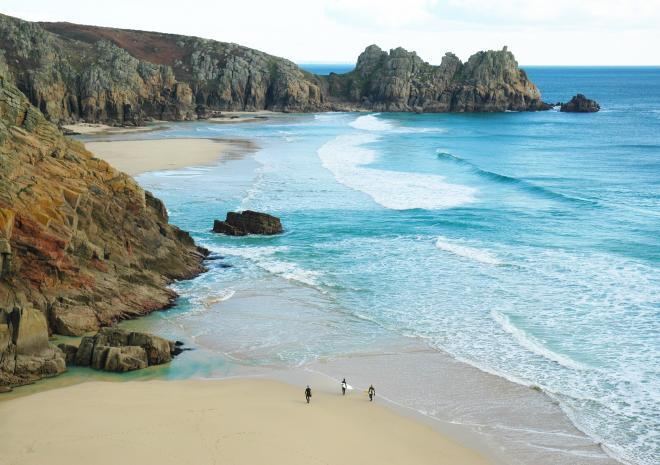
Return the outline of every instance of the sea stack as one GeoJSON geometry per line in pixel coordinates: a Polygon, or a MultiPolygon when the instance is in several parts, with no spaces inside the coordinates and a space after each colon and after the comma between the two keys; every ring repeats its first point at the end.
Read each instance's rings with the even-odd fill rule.
{"type": "Polygon", "coordinates": [[[228,212],[225,221],[217,220],[214,221],[213,232],[218,233],[235,236],[244,236],[249,234],[272,235],[282,233],[283,229],[279,218],[263,213],[247,210],[243,212],[228,212]]]}
{"type": "Polygon", "coordinates": [[[600,109],[600,105],[594,100],[588,99],[585,95],[577,93],[568,103],[561,104],[560,111],[563,112],[587,113],[594,112],[598,112],[600,109]]]}

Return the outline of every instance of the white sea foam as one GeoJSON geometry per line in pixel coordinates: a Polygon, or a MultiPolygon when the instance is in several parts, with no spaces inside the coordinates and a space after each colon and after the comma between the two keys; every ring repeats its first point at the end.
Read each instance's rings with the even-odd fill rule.
{"type": "MultiPolygon", "coordinates": [[[[378,140],[378,135],[367,133],[361,134],[340,135],[320,148],[318,153],[324,167],[332,172],[338,182],[351,188],[365,193],[372,197],[374,201],[386,208],[397,210],[416,209],[443,209],[455,207],[474,201],[475,189],[461,185],[447,183],[444,177],[437,175],[390,171],[365,167],[376,160],[376,152],[364,146],[378,140]]],[[[357,118],[366,118],[373,115],[368,115],[357,118]]]]}
{"type": "Polygon", "coordinates": [[[436,127],[404,127],[395,125],[393,122],[379,118],[379,112],[358,117],[352,122],[348,124],[354,128],[366,131],[377,132],[381,132],[385,131],[399,133],[443,133],[448,131],[444,128],[436,127]]]}
{"type": "Polygon", "coordinates": [[[235,295],[235,290],[231,289],[227,289],[215,295],[210,295],[204,298],[202,304],[207,308],[209,308],[215,304],[228,300],[235,295]]]}
{"type": "Polygon", "coordinates": [[[492,319],[497,322],[503,330],[510,334],[521,346],[535,354],[559,364],[565,367],[577,370],[584,370],[588,368],[587,366],[574,360],[567,356],[553,351],[545,346],[533,336],[527,333],[514,325],[511,321],[508,316],[493,309],[491,312],[492,319]]]}
{"type": "Polygon", "coordinates": [[[376,117],[380,114],[376,113],[374,114],[370,114],[358,117],[353,122],[349,123],[351,127],[367,131],[385,131],[393,129],[393,124],[388,121],[376,117]]]}
{"type": "Polygon", "coordinates": [[[502,263],[495,255],[488,251],[452,242],[448,239],[442,236],[438,236],[436,243],[436,247],[439,249],[461,257],[469,259],[486,264],[493,265],[499,265],[502,263]]]}
{"type": "Polygon", "coordinates": [[[295,281],[310,286],[317,286],[319,282],[320,273],[316,271],[306,270],[293,263],[274,257],[276,253],[288,251],[288,247],[284,246],[265,246],[263,247],[224,247],[214,248],[214,252],[226,255],[230,255],[242,257],[248,259],[260,268],[272,274],[277,275],[285,279],[295,281]]]}

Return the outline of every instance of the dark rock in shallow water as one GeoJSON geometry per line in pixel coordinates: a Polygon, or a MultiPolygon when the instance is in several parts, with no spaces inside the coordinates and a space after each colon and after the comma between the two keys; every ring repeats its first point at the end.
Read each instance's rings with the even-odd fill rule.
{"type": "Polygon", "coordinates": [[[147,333],[131,332],[115,328],[104,328],[94,336],[83,337],[75,355],[75,363],[80,366],[89,366],[95,369],[116,372],[124,372],[144,368],[148,366],[171,362],[173,356],[181,353],[183,343],[170,341],[147,333]]]}
{"type": "Polygon", "coordinates": [[[281,233],[283,229],[279,218],[263,213],[247,210],[241,213],[235,212],[228,212],[225,221],[214,220],[213,232],[236,236],[243,236],[249,234],[253,234],[272,235],[281,233]]]}
{"type": "Polygon", "coordinates": [[[577,94],[567,103],[561,104],[560,111],[563,112],[576,112],[580,113],[597,112],[600,110],[600,105],[596,101],[589,99],[582,94],[577,94]]]}
{"type": "Polygon", "coordinates": [[[62,343],[58,344],[58,348],[64,353],[66,365],[69,366],[75,364],[75,360],[77,351],[78,351],[78,347],[68,344],[62,343]]]}

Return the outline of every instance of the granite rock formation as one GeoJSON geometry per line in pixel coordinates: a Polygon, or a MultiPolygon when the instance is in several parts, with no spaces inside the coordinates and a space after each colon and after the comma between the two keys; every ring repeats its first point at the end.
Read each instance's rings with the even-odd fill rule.
{"type": "Polygon", "coordinates": [[[414,53],[399,48],[386,52],[374,45],[370,46],[359,56],[355,70],[342,75],[319,76],[303,71],[291,61],[235,44],[178,35],[87,26],[65,23],[33,23],[0,14],[0,69],[4,66],[12,80],[51,121],[62,123],[78,120],[116,124],[140,124],[147,119],[182,120],[204,118],[223,110],[268,110],[297,112],[339,110],[414,111],[423,112],[475,112],[517,110],[542,110],[550,108],[541,101],[539,91],[518,66],[512,54],[508,50],[478,52],[465,63],[449,52],[438,67],[426,63],[414,53]]]}
{"type": "Polygon", "coordinates": [[[214,221],[213,232],[218,233],[235,236],[244,236],[249,234],[272,235],[282,233],[283,229],[279,218],[263,213],[247,210],[242,212],[228,212],[225,221],[217,220],[214,221]]]}
{"type": "MultiPolygon", "coordinates": [[[[118,320],[140,315],[169,306],[177,295],[167,287],[172,280],[189,278],[203,271],[202,261],[208,252],[196,246],[189,234],[168,223],[167,211],[161,201],[139,187],[131,177],[118,171],[86,150],[81,143],[64,137],[4,75],[0,74],[0,309],[0,384],[16,384],[64,370],[64,353],[48,344],[48,333],[77,335],[109,325],[118,320]]],[[[0,64],[0,73],[7,72],[0,64]]]]}
{"type": "Polygon", "coordinates": [[[352,102],[361,107],[378,111],[457,112],[476,112],[545,110],[551,108],[542,102],[540,92],[518,65],[512,53],[507,50],[480,52],[472,55],[465,64],[453,53],[446,53],[438,67],[424,61],[414,53],[399,47],[387,52],[372,44],[359,56],[355,70],[344,75],[331,74],[328,79],[328,93],[334,99],[352,102]]]}
{"type": "Polygon", "coordinates": [[[104,328],[94,336],[84,336],[74,354],[71,346],[62,347],[70,356],[72,363],[78,366],[87,366],[99,370],[114,372],[125,372],[144,368],[148,366],[168,363],[180,350],[176,342],[167,340],[150,334],[138,332],[131,332],[115,328],[104,328]]]}
{"type": "Polygon", "coordinates": [[[561,104],[560,109],[561,112],[570,112],[583,113],[598,112],[600,109],[600,105],[596,101],[589,99],[582,94],[577,94],[567,103],[561,104]]]}

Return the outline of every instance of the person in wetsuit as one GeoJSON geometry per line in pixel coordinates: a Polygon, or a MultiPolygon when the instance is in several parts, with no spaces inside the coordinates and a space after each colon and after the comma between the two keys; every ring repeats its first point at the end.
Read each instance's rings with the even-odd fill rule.
{"type": "Polygon", "coordinates": [[[375,389],[372,384],[371,386],[370,384],[369,390],[368,388],[368,393],[370,401],[373,401],[373,397],[375,396],[375,389]]]}
{"type": "Polygon", "coordinates": [[[312,395],[312,392],[310,386],[308,385],[305,390],[305,395],[306,401],[309,405],[312,395]]]}
{"type": "Polygon", "coordinates": [[[345,379],[346,378],[344,378],[341,383],[342,395],[345,395],[347,387],[347,383],[345,379]]]}

